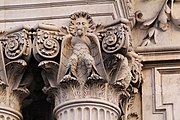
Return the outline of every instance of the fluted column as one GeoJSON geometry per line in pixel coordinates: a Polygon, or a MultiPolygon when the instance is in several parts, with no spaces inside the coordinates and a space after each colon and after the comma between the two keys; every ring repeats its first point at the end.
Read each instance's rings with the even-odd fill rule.
{"type": "Polygon", "coordinates": [[[113,104],[110,103],[106,101],[94,99],[82,99],[80,100],[74,100],[66,102],[55,107],[54,112],[55,115],[58,120],[93,120],[117,120],[118,116],[120,115],[120,111],[118,107],[113,104]]]}
{"type": "Polygon", "coordinates": [[[83,87],[82,85],[75,86],[73,83],[69,83],[69,85],[61,87],[58,88],[55,98],[55,104],[54,113],[57,119],[58,120],[116,120],[121,116],[122,112],[119,107],[118,102],[120,93],[114,88],[106,83],[100,84],[102,83],[95,84],[91,86],[87,85],[83,87]]]}

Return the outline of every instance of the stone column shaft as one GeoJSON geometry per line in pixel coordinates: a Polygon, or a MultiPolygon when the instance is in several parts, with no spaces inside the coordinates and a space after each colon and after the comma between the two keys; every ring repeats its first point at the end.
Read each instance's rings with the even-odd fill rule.
{"type": "Polygon", "coordinates": [[[79,100],[74,100],[66,102],[55,107],[54,112],[55,115],[58,120],[117,120],[119,115],[120,115],[120,111],[118,107],[113,104],[106,101],[94,99],[81,99],[79,100]]]}

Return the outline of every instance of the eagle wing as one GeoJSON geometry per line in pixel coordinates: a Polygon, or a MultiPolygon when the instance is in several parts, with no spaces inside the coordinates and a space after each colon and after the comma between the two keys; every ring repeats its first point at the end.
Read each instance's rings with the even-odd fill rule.
{"type": "Polygon", "coordinates": [[[108,76],[107,76],[103,62],[102,54],[101,52],[99,40],[97,36],[93,33],[88,33],[88,36],[91,41],[90,50],[91,54],[94,59],[95,63],[95,66],[97,69],[98,74],[102,77],[103,77],[104,80],[109,81],[108,76]]]}
{"type": "Polygon", "coordinates": [[[60,62],[59,70],[58,77],[57,81],[60,81],[62,79],[66,72],[68,65],[67,67],[68,63],[68,60],[69,58],[72,54],[72,50],[73,48],[71,42],[72,36],[73,35],[69,34],[65,36],[64,37],[62,41],[61,47],[60,62]]]}

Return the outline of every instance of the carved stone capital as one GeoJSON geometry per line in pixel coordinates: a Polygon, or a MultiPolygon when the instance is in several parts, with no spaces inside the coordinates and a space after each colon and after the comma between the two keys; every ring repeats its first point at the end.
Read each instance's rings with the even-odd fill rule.
{"type": "Polygon", "coordinates": [[[22,102],[27,95],[29,94],[29,90],[27,89],[28,83],[23,77],[26,69],[27,63],[30,57],[31,53],[31,38],[29,34],[28,30],[23,27],[19,27],[9,30],[5,31],[0,39],[2,43],[0,43],[0,59],[1,57],[0,65],[1,67],[0,76],[0,119],[9,120],[22,120],[21,110],[22,102]]]}
{"type": "Polygon", "coordinates": [[[78,12],[71,15],[70,20],[69,27],[56,27],[52,25],[42,25],[35,29],[37,29],[38,36],[35,43],[36,51],[34,55],[38,61],[44,60],[38,65],[43,69],[42,74],[45,84],[43,91],[55,100],[55,105],[54,114],[58,120],[62,119],[63,120],[67,119],[66,116],[74,120],[83,119],[86,114],[90,120],[96,119],[99,120],[115,120],[119,119],[126,113],[129,100],[134,93],[138,92],[139,87],[141,86],[142,80],[141,65],[139,56],[133,51],[131,32],[128,25],[129,21],[123,18],[107,25],[96,25],[90,15],[85,12],[78,12]],[[49,57],[41,54],[37,49],[54,51],[55,46],[50,49],[45,47],[43,41],[51,41],[51,39],[55,39],[53,45],[58,44],[56,45],[62,49],[53,56],[49,55],[49,57]],[[60,62],[52,60],[60,54],[60,62]],[[37,41],[42,41],[41,46],[37,41]],[[37,46],[43,47],[39,49],[37,46]],[[78,115],[77,117],[73,117],[74,115],[78,115]],[[95,116],[96,113],[100,116],[95,116]]]}
{"type": "MultiPolygon", "coordinates": [[[[23,99],[29,94],[28,88],[31,81],[26,75],[28,74],[27,68],[30,58],[33,57],[39,62],[38,67],[42,69],[41,74],[45,84],[43,90],[51,99],[55,101],[55,105],[54,114],[58,120],[66,120],[68,116],[73,120],[83,119],[88,116],[90,120],[115,120],[120,119],[127,111],[128,100],[132,97],[133,94],[137,92],[142,82],[142,78],[140,58],[134,51],[132,45],[132,40],[130,26],[129,27],[130,21],[126,18],[121,18],[106,25],[95,24],[90,14],[86,12],[76,12],[70,16],[69,27],[58,27],[54,25],[50,25],[40,24],[32,29],[24,26],[5,31],[0,33],[0,39],[2,46],[0,43],[0,55],[1,59],[0,64],[0,118],[5,119],[9,119],[6,113],[8,110],[12,112],[11,119],[18,120],[22,119],[20,112],[23,99]],[[1,116],[2,113],[5,116],[1,116]]],[[[127,2],[130,11],[132,1],[128,0],[127,2]]]]}

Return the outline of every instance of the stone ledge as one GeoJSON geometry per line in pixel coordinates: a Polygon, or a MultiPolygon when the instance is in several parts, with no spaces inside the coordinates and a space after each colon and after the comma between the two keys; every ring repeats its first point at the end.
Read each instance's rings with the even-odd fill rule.
{"type": "Polygon", "coordinates": [[[157,47],[153,46],[155,47],[140,47],[136,48],[135,52],[136,51],[141,57],[142,55],[142,59],[144,62],[157,61],[163,61],[176,60],[180,60],[180,46],[169,46],[161,47],[157,47]]]}

